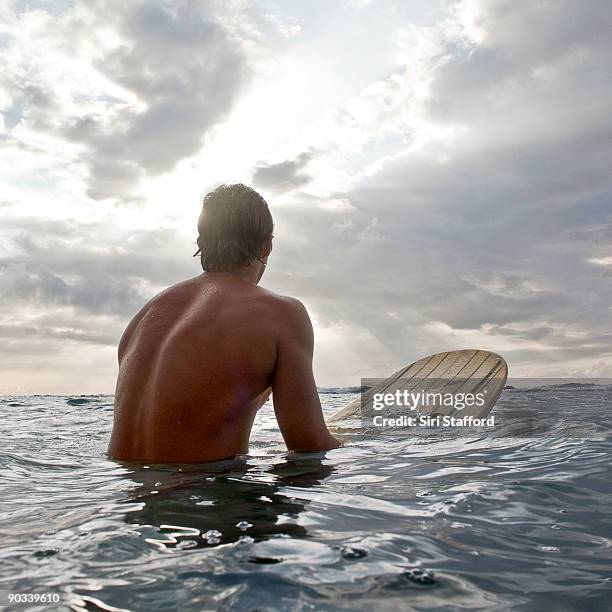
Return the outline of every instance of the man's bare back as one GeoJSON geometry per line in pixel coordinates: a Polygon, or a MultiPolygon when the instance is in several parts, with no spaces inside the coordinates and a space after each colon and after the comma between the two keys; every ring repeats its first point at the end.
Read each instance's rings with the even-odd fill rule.
{"type": "Polygon", "coordinates": [[[303,306],[296,300],[279,296],[257,286],[254,280],[228,273],[205,273],[197,277],[177,284],[152,299],[130,322],[119,344],[119,371],[115,399],[115,420],[108,453],[113,458],[130,461],[167,462],[201,462],[227,458],[248,452],[248,441],[255,414],[272,391],[277,419],[288,448],[294,450],[325,450],[340,445],[326,429],[312,372],[313,335],[309,318],[303,306]]]}
{"type": "Polygon", "coordinates": [[[267,203],[256,191],[242,184],[220,186],[206,195],[198,222],[198,252],[204,273],[167,289],[152,299],[130,322],[121,339],[118,350],[119,370],[116,388],[114,425],[108,451],[112,458],[130,461],[165,462],[201,462],[224,459],[247,453],[250,433],[256,413],[272,392],[276,417],[288,448],[292,450],[326,450],[340,445],[326,428],[312,372],[313,332],[308,314],[299,301],[277,295],[257,286],[265,270],[272,249],[273,221],[267,203]]]}

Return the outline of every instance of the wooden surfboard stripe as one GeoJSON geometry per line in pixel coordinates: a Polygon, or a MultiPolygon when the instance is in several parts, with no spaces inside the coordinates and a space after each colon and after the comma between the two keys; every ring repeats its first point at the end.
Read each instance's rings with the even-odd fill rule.
{"type": "Polygon", "coordinates": [[[493,406],[503,391],[507,378],[507,373],[502,376],[496,377],[488,389],[488,399],[487,408],[475,406],[471,407],[466,407],[462,413],[466,416],[480,417],[488,415],[493,406]]]}
{"type": "MultiPolygon", "coordinates": [[[[486,388],[489,402],[495,402],[503,390],[507,379],[507,366],[504,360],[500,357],[497,363],[485,377],[474,387],[469,391],[473,393],[479,393],[481,389],[486,388]]],[[[467,407],[461,412],[466,415],[478,416],[482,412],[482,408],[477,406],[467,407]]]]}
{"type": "MultiPolygon", "coordinates": [[[[476,394],[482,389],[494,378],[495,374],[501,372],[502,362],[498,355],[488,354],[486,358],[477,369],[472,372],[469,377],[461,378],[458,386],[451,391],[454,394],[467,391],[472,394],[476,394]],[[476,378],[480,379],[476,386],[468,384],[476,378]]],[[[435,412],[438,414],[445,415],[454,415],[467,414],[466,409],[467,407],[462,410],[457,410],[450,406],[446,406],[435,412]]],[[[476,405],[469,408],[481,408],[476,405]]]]}
{"type": "Polygon", "coordinates": [[[441,386],[440,390],[444,392],[454,392],[465,380],[471,376],[472,372],[470,369],[471,365],[473,367],[474,362],[479,359],[486,359],[488,355],[487,353],[483,351],[475,350],[469,360],[464,362],[452,378],[449,378],[448,382],[441,386]]]}
{"type": "MultiPolygon", "coordinates": [[[[398,377],[382,389],[375,391],[378,393],[392,393],[398,390],[410,392],[416,390],[420,391],[422,387],[432,383],[436,380],[443,376],[446,369],[456,361],[458,356],[451,353],[443,353],[432,356],[440,358],[434,361],[428,359],[424,367],[419,368],[410,378],[398,377]]],[[[375,412],[371,402],[368,398],[361,406],[361,416],[372,416],[375,412]]],[[[404,407],[398,405],[397,410],[405,411],[404,407]]],[[[390,415],[392,412],[386,410],[386,414],[390,415]]]]}
{"type": "MultiPolygon", "coordinates": [[[[489,354],[483,351],[474,351],[474,353],[468,360],[460,370],[462,373],[461,377],[456,377],[452,380],[450,379],[441,386],[439,380],[432,380],[430,385],[426,391],[435,388],[436,392],[447,393],[454,393],[456,387],[457,389],[462,385],[466,378],[469,379],[472,375],[487,359],[489,354]],[[455,385],[451,384],[456,381],[455,385]]],[[[449,407],[431,406],[424,406],[417,411],[421,414],[444,414],[444,409],[449,407]]],[[[461,351],[463,357],[465,355],[464,351],[461,351]]]]}
{"type": "Polygon", "coordinates": [[[374,394],[379,393],[387,392],[392,384],[405,373],[412,369],[412,375],[421,374],[429,368],[434,367],[445,356],[442,354],[435,354],[410,364],[393,374],[390,378],[384,380],[354,400],[341,411],[333,415],[329,419],[339,420],[348,416],[359,416],[362,403],[367,406],[371,401],[374,394]]]}
{"type": "Polygon", "coordinates": [[[428,365],[437,355],[433,355],[428,358],[423,360],[423,364],[419,366],[419,362],[415,362],[400,370],[387,379],[372,388],[364,394],[364,400],[369,401],[374,393],[380,392],[387,389],[393,382],[402,377],[412,369],[419,372],[428,366],[428,365]]]}
{"type": "MultiPolygon", "coordinates": [[[[483,386],[485,380],[491,377],[496,368],[501,367],[501,358],[491,353],[484,362],[471,374],[470,378],[478,378],[477,388],[483,386]]],[[[467,379],[466,379],[463,386],[467,384],[467,379]]]]}
{"type": "Polygon", "coordinates": [[[445,354],[443,359],[438,362],[435,367],[428,372],[423,373],[411,377],[409,381],[420,380],[424,378],[437,377],[443,377],[445,372],[449,370],[457,360],[457,356],[450,353],[445,354]]]}
{"type": "Polygon", "coordinates": [[[467,362],[461,359],[456,359],[456,367],[449,371],[448,374],[449,381],[461,377],[462,372],[466,369],[473,359],[476,358],[481,351],[475,350],[470,351],[461,351],[462,354],[469,354],[470,356],[467,362]]]}
{"type": "MultiPolygon", "coordinates": [[[[409,374],[411,374],[408,378],[409,381],[417,376],[428,376],[440,366],[449,355],[441,353],[434,355],[429,358],[421,360],[425,362],[417,371],[416,369],[409,374]]],[[[420,362],[416,362],[417,364],[420,362]]]]}
{"type": "Polygon", "coordinates": [[[419,381],[429,381],[443,377],[444,371],[450,367],[457,360],[457,356],[451,356],[450,360],[448,359],[449,355],[448,352],[444,357],[434,365],[433,369],[423,372],[424,368],[415,373],[409,377],[401,377],[395,380],[393,385],[384,390],[387,392],[395,392],[397,389],[411,391],[415,389],[419,385],[419,381]]]}
{"type": "MultiPolygon", "coordinates": [[[[458,353],[447,353],[444,359],[426,376],[416,376],[408,381],[399,381],[404,384],[396,386],[402,391],[406,390],[409,393],[422,391],[427,392],[433,387],[437,387],[440,380],[444,379],[451,372],[456,369],[457,365],[461,361],[462,355],[458,353]]],[[[385,412],[389,416],[396,412],[404,413],[406,411],[405,407],[399,406],[394,410],[385,412]]]]}
{"type": "Polygon", "coordinates": [[[412,368],[418,367],[418,372],[423,369],[437,355],[433,355],[408,365],[393,374],[390,378],[383,381],[358,397],[341,410],[328,419],[329,422],[340,420],[354,413],[356,413],[352,416],[358,416],[358,410],[361,406],[362,401],[367,405],[370,401],[375,393],[383,392],[397,379],[412,368]],[[424,362],[419,367],[420,362],[424,362]]]}

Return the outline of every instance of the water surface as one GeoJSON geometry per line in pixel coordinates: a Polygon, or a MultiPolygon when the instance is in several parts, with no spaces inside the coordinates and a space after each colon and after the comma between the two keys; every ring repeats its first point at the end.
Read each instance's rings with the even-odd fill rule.
{"type": "MultiPolygon", "coordinates": [[[[64,596],[64,609],[192,610],[488,610],[609,610],[612,606],[612,492],[610,480],[612,386],[574,384],[505,391],[495,409],[496,431],[457,436],[445,431],[366,432],[348,429],[346,446],[323,454],[289,454],[285,451],[270,406],[264,406],[256,423],[249,456],[235,461],[204,466],[128,466],[109,460],[104,454],[112,422],[112,396],[37,396],[0,398],[0,425],[3,443],[0,452],[0,589],[19,591],[58,591],[64,596]],[[538,414],[555,415],[543,427],[538,414]]],[[[332,412],[355,397],[355,393],[325,392],[320,395],[326,412],[332,412]]]]}

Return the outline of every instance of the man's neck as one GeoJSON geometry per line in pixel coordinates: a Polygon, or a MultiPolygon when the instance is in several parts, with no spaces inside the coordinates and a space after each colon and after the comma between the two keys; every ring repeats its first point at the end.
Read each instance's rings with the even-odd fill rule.
{"type": "Polygon", "coordinates": [[[210,277],[227,278],[239,278],[257,286],[265,268],[265,263],[258,260],[253,260],[248,266],[244,266],[236,270],[219,272],[205,272],[205,275],[210,277]]]}

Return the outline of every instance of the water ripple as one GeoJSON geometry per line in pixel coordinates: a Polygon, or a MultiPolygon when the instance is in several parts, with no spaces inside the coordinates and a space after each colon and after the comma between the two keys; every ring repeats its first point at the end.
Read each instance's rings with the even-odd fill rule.
{"type": "MultiPolygon", "coordinates": [[[[258,416],[250,456],[231,461],[199,466],[127,465],[108,460],[104,453],[112,421],[112,396],[41,396],[0,398],[0,429],[4,443],[0,455],[0,557],[2,564],[0,589],[61,590],[72,609],[362,610],[422,609],[576,609],[605,610],[611,600],[612,516],[610,415],[584,398],[604,397],[602,388],[560,386],[506,392],[496,410],[502,424],[493,436],[454,437],[437,430],[424,435],[381,434],[346,428],[347,445],[326,454],[287,454],[269,406],[258,416]],[[537,438],[536,410],[554,412],[556,426],[537,438]],[[581,423],[577,423],[575,407],[580,406],[581,423]]],[[[321,395],[326,410],[333,411],[354,397],[335,390],[321,395]]]]}

